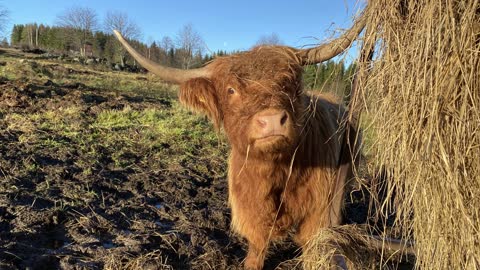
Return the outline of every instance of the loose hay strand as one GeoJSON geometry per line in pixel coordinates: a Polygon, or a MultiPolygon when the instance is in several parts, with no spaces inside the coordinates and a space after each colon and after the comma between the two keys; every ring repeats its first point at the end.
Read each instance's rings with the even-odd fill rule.
{"type": "Polygon", "coordinates": [[[372,151],[375,168],[384,168],[392,181],[388,185],[388,196],[395,196],[393,205],[386,202],[385,208],[395,208],[397,212],[396,226],[401,229],[404,238],[415,238],[417,254],[416,266],[423,269],[479,269],[480,247],[480,134],[479,130],[480,122],[479,106],[480,102],[480,8],[478,0],[424,0],[418,1],[400,0],[373,0],[368,3],[371,9],[367,24],[376,26],[377,44],[381,51],[372,68],[371,75],[361,86],[366,96],[368,112],[375,114],[370,124],[376,133],[372,151]]]}

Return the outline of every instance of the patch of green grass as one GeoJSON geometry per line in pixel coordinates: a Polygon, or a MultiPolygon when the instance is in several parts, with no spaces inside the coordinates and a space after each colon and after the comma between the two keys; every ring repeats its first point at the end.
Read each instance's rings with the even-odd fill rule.
{"type": "Polygon", "coordinates": [[[29,172],[36,172],[39,168],[39,166],[31,160],[24,159],[22,164],[26,171],[29,172]]]}
{"type": "Polygon", "coordinates": [[[38,112],[30,114],[10,113],[5,115],[5,119],[7,124],[7,129],[21,131],[20,142],[27,143],[33,143],[37,141],[39,137],[44,137],[47,139],[42,143],[46,146],[50,146],[54,143],[50,137],[40,135],[51,134],[68,137],[75,137],[82,131],[81,119],[82,115],[77,107],[68,107],[55,110],[47,110],[42,112],[38,112]]]}
{"type": "Polygon", "coordinates": [[[101,90],[112,91],[119,93],[139,94],[143,96],[158,98],[176,98],[176,87],[165,83],[152,76],[120,72],[106,71],[108,72],[103,72],[93,75],[81,75],[75,74],[70,77],[70,81],[79,81],[80,78],[84,84],[89,87],[101,90]]]}
{"type": "Polygon", "coordinates": [[[30,133],[34,132],[35,127],[35,123],[33,119],[32,120],[31,115],[18,113],[13,112],[15,113],[7,113],[4,118],[7,125],[7,130],[17,130],[21,131],[25,133],[30,133]]]}
{"type": "Polygon", "coordinates": [[[100,113],[90,126],[95,137],[102,138],[104,146],[113,150],[112,158],[116,166],[125,167],[132,165],[135,161],[131,156],[141,156],[145,158],[163,156],[162,160],[168,163],[167,159],[173,161],[187,157],[196,155],[201,148],[208,148],[218,144],[220,140],[218,134],[214,132],[213,128],[203,117],[189,113],[175,101],[169,110],[153,108],[137,111],[127,107],[122,110],[108,110],[100,113]]]}
{"type": "Polygon", "coordinates": [[[10,80],[14,80],[23,78],[35,80],[37,79],[41,79],[45,80],[53,77],[54,75],[51,71],[42,64],[35,61],[22,59],[23,60],[15,59],[8,59],[7,57],[6,65],[0,68],[0,75],[10,80]]]}
{"type": "Polygon", "coordinates": [[[8,80],[14,80],[18,78],[18,76],[13,72],[5,66],[0,66],[0,75],[8,80]]]}

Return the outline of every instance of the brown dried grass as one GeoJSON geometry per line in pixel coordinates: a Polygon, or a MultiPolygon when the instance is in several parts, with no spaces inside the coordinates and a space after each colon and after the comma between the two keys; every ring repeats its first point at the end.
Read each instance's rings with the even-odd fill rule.
{"type": "Polygon", "coordinates": [[[138,256],[133,256],[127,253],[121,255],[117,254],[109,254],[105,259],[104,270],[136,270],[140,269],[147,270],[169,270],[173,269],[168,263],[168,258],[163,256],[160,251],[154,251],[149,253],[138,256]]]}
{"type": "Polygon", "coordinates": [[[391,177],[388,194],[396,194],[395,204],[398,215],[397,222],[403,229],[404,237],[413,237],[416,243],[417,257],[416,266],[425,269],[480,269],[480,263],[480,58],[480,6],[478,0],[426,0],[418,1],[379,0],[370,2],[372,8],[368,23],[375,26],[381,55],[374,63],[371,74],[362,86],[368,102],[367,110],[374,116],[372,124],[377,136],[372,149],[379,168],[385,168],[391,177]]]}
{"type": "Polygon", "coordinates": [[[399,266],[400,258],[412,262],[413,258],[407,257],[405,253],[406,250],[403,242],[401,250],[393,250],[385,243],[369,235],[370,234],[368,226],[348,225],[333,227],[322,230],[317,236],[314,241],[310,241],[304,248],[301,258],[303,269],[343,269],[342,267],[349,269],[395,269],[399,266]]]}

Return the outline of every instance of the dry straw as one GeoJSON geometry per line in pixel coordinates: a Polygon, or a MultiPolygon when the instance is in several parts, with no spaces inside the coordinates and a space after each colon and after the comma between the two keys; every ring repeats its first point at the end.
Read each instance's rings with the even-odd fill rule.
{"type": "Polygon", "coordinates": [[[405,1],[392,0],[370,1],[372,9],[368,25],[375,26],[380,50],[379,58],[374,62],[371,74],[362,86],[368,103],[367,108],[373,120],[373,129],[376,134],[372,151],[378,168],[385,168],[391,178],[388,194],[396,194],[395,205],[398,211],[397,224],[402,226],[405,238],[413,236],[416,242],[417,256],[417,266],[424,269],[480,269],[480,77],[480,8],[478,0],[451,1],[441,0],[405,1]]]}
{"type": "Polygon", "coordinates": [[[369,4],[367,29],[364,40],[375,44],[376,53],[367,79],[361,82],[360,91],[365,101],[364,115],[368,118],[369,132],[374,134],[374,139],[367,151],[375,165],[370,173],[379,173],[379,168],[388,175],[387,194],[393,202],[380,204],[380,214],[396,209],[395,227],[399,228],[404,238],[414,239],[416,244],[416,267],[423,269],[480,269],[480,5],[478,0],[371,0],[369,4]]]}
{"type": "Polygon", "coordinates": [[[391,246],[385,242],[381,241],[382,237],[374,237],[370,236],[370,228],[367,226],[347,225],[323,229],[318,235],[315,240],[310,242],[306,245],[305,250],[301,257],[304,269],[398,269],[400,260],[414,262],[413,258],[406,255],[409,250],[403,242],[397,244],[402,247],[397,250],[397,245],[391,246]]]}

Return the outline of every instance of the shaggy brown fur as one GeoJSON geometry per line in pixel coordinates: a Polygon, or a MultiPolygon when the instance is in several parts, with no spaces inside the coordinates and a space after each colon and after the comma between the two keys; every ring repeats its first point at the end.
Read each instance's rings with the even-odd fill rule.
{"type": "Polygon", "coordinates": [[[232,229],[248,240],[249,249],[245,262],[246,269],[262,269],[269,242],[284,238],[290,230],[294,232],[294,240],[302,247],[322,228],[340,224],[344,189],[345,183],[337,183],[336,176],[342,140],[340,126],[344,110],[332,97],[307,93],[303,92],[301,75],[302,69],[295,54],[286,47],[259,47],[247,52],[216,59],[206,67],[211,70],[213,75],[208,78],[196,78],[181,84],[180,97],[181,102],[192,109],[205,113],[210,117],[217,127],[223,126],[232,147],[229,162],[229,202],[232,213],[232,229]],[[286,112],[284,128],[281,135],[266,139],[257,137],[258,115],[268,110],[286,112]]]}

